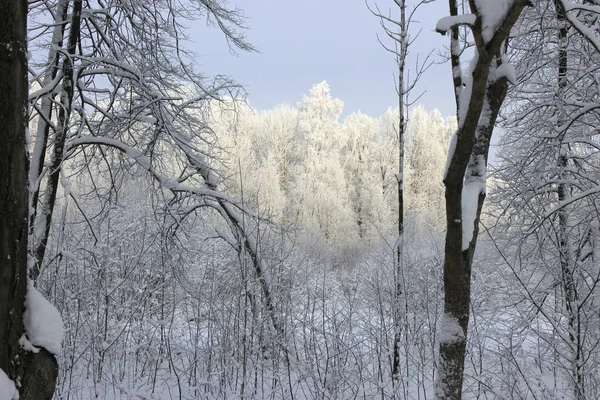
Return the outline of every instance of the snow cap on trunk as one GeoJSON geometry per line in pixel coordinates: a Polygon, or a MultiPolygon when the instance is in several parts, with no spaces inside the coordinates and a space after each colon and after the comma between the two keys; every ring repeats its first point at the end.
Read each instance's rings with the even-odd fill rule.
{"type": "Polygon", "coordinates": [[[61,353],[61,344],[64,331],[63,322],[59,312],[51,303],[47,301],[39,291],[34,287],[33,282],[29,279],[25,303],[24,324],[28,340],[32,345],[45,348],[49,352],[56,355],[61,353]]]}
{"type": "Polygon", "coordinates": [[[477,10],[481,17],[482,23],[482,35],[483,39],[487,44],[491,41],[495,33],[506,16],[514,1],[512,0],[475,0],[475,3],[477,10]]]}

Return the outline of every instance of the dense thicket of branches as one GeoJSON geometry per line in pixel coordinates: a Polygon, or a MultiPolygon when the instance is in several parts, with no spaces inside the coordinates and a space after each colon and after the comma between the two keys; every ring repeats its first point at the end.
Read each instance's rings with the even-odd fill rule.
{"type": "Polygon", "coordinates": [[[591,6],[585,11],[568,12],[575,4],[565,1],[542,1],[536,10],[528,10],[519,25],[519,34],[511,44],[516,49],[515,60],[521,79],[511,91],[503,122],[507,129],[503,139],[501,162],[495,174],[500,191],[496,197],[500,225],[494,231],[499,245],[507,258],[507,265],[515,280],[513,294],[522,300],[520,311],[530,322],[523,332],[536,344],[540,355],[537,368],[544,374],[565,379],[561,386],[571,399],[597,398],[600,389],[596,371],[598,363],[599,262],[598,244],[599,202],[598,191],[600,158],[598,135],[599,118],[598,49],[593,46],[597,36],[598,7],[591,6]],[[502,234],[507,229],[511,235],[502,234]]]}
{"type": "MultiPolygon", "coordinates": [[[[270,110],[254,110],[242,100],[240,87],[226,77],[206,77],[196,71],[192,54],[185,52],[186,23],[201,17],[222,31],[233,49],[254,50],[243,38],[244,15],[219,0],[159,1],[56,0],[30,3],[29,45],[34,52],[29,66],[30,162],[28,193],[20,193],[21,214],[13,214],[28,232],[29,276],[34,286],[60,310],[65,328],[55,398],[255,398],[290,399],[383,398],[596,399],[599,395],[600,294],[599,64],[599,2],[540,1],[523,10],[527,1],[513,1],[495,26],[484,19],[479,0],[469,2],[472,16],[456,17],[460,3],[451,1],[451,15],[437,29],[450,32],[453,74],[458,114],[449,118],[415,107],[408,115],[403,139],[396,128],[403,111],[393,107],[380,117],[347,112],[324,81],[313,86],[295,106],[282,105],[270,110]],[[492,202],[484,206],[490,137],[498,117],[504,128],[493,177],[487,185],[492,202]],[[397,275],[398,181],[404,185],[402,273],[397,275]],[[469,68],[460,61],[475,50],[477,57],[469,68]],[[401,138],[404,165],[398,178],[401,138]]],[[[13,333],[7,343],[26,357],[51,356],[47,349],[13,333]]],[[[22,159],[13,172],[8,155],[0,160],[0,178],[25,181],[22,159]]],[[[6,316],[10,299],[23,304],[25,276],[22,297],[3,290],[0,311],[6,316]]],[[[0,366],[18,384],[17,373],[0,352],[0,366]]],[[[24,274],[24,240],[18,262],[24,274]]],[[[22,393],[35,386],[23,379],[22,393]]],[[[0,245],[10,243],[3,227],[0,245]]],[[[15,119],[27,115],[12,107],[15,119]]]]}
{"type": "MultiPolygon", "coordinates": [[[[384,219],[394,211],[395,154],[386,144],[395,141],[391,125],[396,117],[392,109],[378,120],[356,112],[340,122],[341,101],[331,97],[327,84],[321,82],[295,108],[284,106],[258,113],[231,101],[212,104],[208,118],[222,148],[219,160],[210,161],[234,203],[253,209],[257,221],[249,225],[270,279],[269,284],[275,300],[271,310],[263,304],[265,294],[253,269],[253,259],[237,252],[237,238],[228,231],[227,222],[204,206],[195,215],[155,188],[144,169],[128,171],[135,176],[117,178],[116,197],[102,202],[88,194],[93,184],[87,175],[71,175],[68,193],[61,187],[59,221],[50,236],[50,267],[44,268],[39,283],[61,310],[67,329],[61,366],[64,373],[58,391],[62,395],[104,395],[106,391],[154,393],[176,390],[188,397],[255,392],[257,398],[270,393],[279,398],[328,390],[338,393],[394,393],[389,383],[391,363],[387,353],[391,342],[392,283],[385,276],[393,271],[393,226],[384,219]],[[366,376],[362,386],[353,384],[356,373],[366,376]],[[384,254],[372,253],[371,246],[384,246],[384,254]],[[271,313],[278,317],[278,329],[272,328],[271,313]],[[337,186],[328,186],[337,167],[337,186]],[[337,115],[323,112],[337,103],[337,115]],[[345,236],[331,236],[341,228],[344,223],[345,236]],[[348,300],[354,304],[352,311],[344,308],[348,300]],[[377,155],[382,158],[376,163],[366,161],[377,155]],[[371,141],[360,137],[369,129],[371,141]]],[[[407,183],[415,192],[408,199],[408,231],[415,237],[408,241],[407,270],[403,283],[410,315],[403,314],[402,375],[412,382],[400,386],[396,392],[426,391],[433,371],[424,367],[432,362],[437,310],[429,303],[439,296],[436,267],[440,258],[433,241],[441,228],[443,150],[454,127],[437,112],[429,113],[420,108],[412,111],[407,145],[407,183]],[[422,270],[411,267],[420,258],[428,274],[421,276],[422,270]],[[415,349],[411,335],[423,336],[415,349]],[[416,294],[424,289],[428,295],[422,299],[416,294]],[[422,180],[423,173],[439,179],[422,180]],[[408,325],[418,318],[420,327],[408,325]],[[411,367],[423,364],[418,373],[411,367]],[[428,169],[411,169],[426,164],[428,169]]],[[[95,169],[95,182],[101,182],[102,169],[95,169]]],[[[67,174],[77,170],[64,168],[67,174]]]]}

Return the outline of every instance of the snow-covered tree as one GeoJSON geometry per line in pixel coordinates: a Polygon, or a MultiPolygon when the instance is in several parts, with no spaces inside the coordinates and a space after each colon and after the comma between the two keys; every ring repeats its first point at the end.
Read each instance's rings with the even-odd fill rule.
{"type": "MultiPolygon", "coordinates": [[[[221,30],[231,45],[241,50],[253,50],[239,31],[244,28],[241,10],[227,8],[220,1],[200,0],[184,4],[164,2],[92,2],[62,0],[55,2],[30,3],[32,24],[29,30],[30,46],[48,49],[42,61],[36,51],[30,69],[33,90],[29,97],[34,128],[29,182],[30,198],[28,211],[30,216],[29,244],[32,263],[29,275],[46,290],[54,277],[48,266],[70,253],[57,246],[65,235],[65,226],[58,230],[56,210],[63,209],[66,216],[69,205],[80,213],[97,246],[83,250],[104,275],[111,263],[102,264],[100,233],[105,228],[104,211],[118,204],[119,193],[127,181],[145,178],[154,184],[155,211],[165,216],[160,222],[167,231],[178,229],[186,219],[210,209],[221,217],[236,243],[234,247],[241,256],[252,259],[250,270],[264,292],[261,299],[271,298],[256,242],[251,237],[251,217],[244,219],[239,211],[244,208],[223,194],[212,156],[216,153],[213,132],[208,122],[208,103],[237,92],[238,86],[224,76],[208,79],[194,70],[191,54],[182,46],[185,33],[184,20],[202,15],[221,30]],[[84,207],[91,197],[96,199],[93,207],[84,207]],[[99,220],[101,229],[93,228],[99,220]]],[[[106,291],[106,301],[112,292],[106,291]]]]}
{"type": "Polygon", "coordinates": [[[342,138],[339,119],[343,109],[343,102],[331,96],[329,86],[325,81],[313,86],[308,94],[298,105],[298,133],[303,149],[296,174],[295,191],[291,194],[291,206],[298,215],[298,223],[310,232],[321,232],[326,240],[333,243],[349,239],[356,236],[353,213],[348,192],[346,190],[347,184],[342,163],[339,156],[342,145],[342,138]]]}
{"type": "Polygon", "coordinates": [[[409,113],[408,124],[405,146],[406,170],[406,205],[407,211],[419,215],[424,223],[430,223],[435,227],[443,225],[444,205],[443,175],[446,161],[445,157],[451,136],[456,129],[456,120],[452,117],[444,119],[438,111],[428,112],[421,107],[416,107],[409,113]]]}
{"type": "Polygon", "coordinates": [[[342,160],[345,172],[345,178],[348,186],[346,190],[348,193],[359,237],[366,240],[373,239],[377,242],[378,237],[385,228],[390,225],[390,211],[385,201],[383,188],[381,182],[381,175],[380,165],[373,161],[380,157],[377,153],[380,148],[379,125],[378,120],[361,113],[357,112],[348,116],[342,124],[343,144],[340,156],[342,160]]]}
{"type": "Polygon", "coordinates": [[[450,0],[449,5],[450,16],[441,19],[435,28],[444,34],[449,31],[451,36],[450,55],[457,112],[458,127],[452,139],[448,155],[448,161],[444,177],[446,208],[446,228],[444,271],[444,312],[441,325],[436,396],[441,399],[462,399],[463,379],[470,311],[471,271],[478,234],[479,221],[486,191],[486,171],[490,142],[497,116],[506,94],[508,80],[513,78],[512,71],[505,54],[505,42],[509,38],[511,30],[529,1],[523,0],[504,2],[469,0],[470,13],[459,15],[456,1],[450,0]],[[459,41],[459,28],[467,25],[473,37],[475,54],[467,71],[463,73],[461,69],[461,56],[465,53],[459,41]]]}

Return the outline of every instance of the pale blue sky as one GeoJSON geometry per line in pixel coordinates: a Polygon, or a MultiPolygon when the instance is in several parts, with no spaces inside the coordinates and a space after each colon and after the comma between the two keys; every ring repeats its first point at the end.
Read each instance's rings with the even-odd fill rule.
{"type": "MultiPolygon", "coordinates": [[[[198,26],[191,30],[192,49],[199,54],[200,69],[209,74],[227,74],[246,87],[251,105],[258,109],[271,108],[280,103],[297,104],[314,84],[326,79],[334,96],[345,102],[344,115],[360,110],[372,116],[379,116],[389,107],[397,104],[393,78],[396,68],[392,55],[385,51],[377,41],[377,35],[384,36],[378,20],[368,10],[363,0],[278,0],[232,0],[230,5],[235,4],[244,10],[248,20],[247,38],[261,53],[241,53],[237,56],[231,55],[223,38],[216,30],[198,26]]],[[[412,48],[412,56],[409,62],[412,68],[418,52],[423,57],[434,49],[433,59],[439,62],[449,39],[434,32],[435,22],[446,13],[447,3],[438,0],[424,6],[419,10],[415,32],[422,27],[421,35],[412,48]]],[[[419,102],[429,109],[437,108],[445,115],[454,115],[454,107],[449,64],[433,66],[422,79],[417,91],[428,90],[419,102]]],[[[393,0],[378,0],[380,10],[389,10],[393,0]]],[[[409,8],[415,2],[408,0],[409,8]]]]}

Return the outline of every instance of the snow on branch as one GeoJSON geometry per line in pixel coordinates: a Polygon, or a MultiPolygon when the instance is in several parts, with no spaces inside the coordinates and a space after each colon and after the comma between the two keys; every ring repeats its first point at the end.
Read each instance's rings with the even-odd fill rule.
{"type": "Polygon", "coordinates": [[[138,165],[151,174],[152,177],[163,187],[173,192],[185,192],[202,196],[209,196],[229,201],[223,194],[217,191],[209,189],[201,189],[184,185],[177,180],[169,178],[153,168],[151,164],[151,160],[139,150],[133,147],[114,139],[102,137],[88,136],[84,136],[72,140],[69,144],[69,149],[83,145],[102,145],[114,148],[120,151],[133,159],[138,165]]]}
{"type": "Polygon", "coordinates": [[[512,85],[516,85],[517,81],[517,77],[515,68],[513,64],[509,63],[508,58],[504,54],[501,59],[501,65],[497,67],[495,71],[496,79],[506,78],[508,82],[512,84],[512,85]]]}
{"type": "MultiPolygon", "coordinates": [[[[99,145],[113,148],[127,155],[149,174],[160,186],[174,193],[185,193],[195,196],[205,201],[210,197],[220,203],[226,203],[239,210],[249,217],[257,219],[261,219],[255,214],[232,199],[217,189],[217,175],[204,161],[200,154],[193,155],[189,149],[184,150],[192,167],[194,167],[201,175],[205,182],[205,187],[199,188],[183,184],[180,180],[167,177],[153,167],[150,159],[138,149],[128,145],[118,140],[103,137],[89,136],[83,136],[72,140],[69,144],[69,151],[78,146],[89,145],[99,145]]],[[[205,204],[210,206],[209,202],[205,204]]]]}
{"type": "Polygon", "coordinates": [[[454,27],[462,25],[472,26],[475,24],[477,17],[475,14],[462,14],[464,15],[448,16],[444,17],[439,20],[436,25],[436,31],[444,35],[451,29],[454,27]]]}
{"type": "Polygon", "coordinates": [[[559,0],[563,5],[567,19],[572,26],[600,53],[600,41],[595,30],[587,26],[577,18],[578,11],[583,11],[600,15],[600,6],[585,4],[574,4],[567,0],[559,0]]]}
{"type": "Polygon", "coordinates": [[[475,12],[481,16],[481,35],[485,43],[489,43],[501,26],[514,2],[513,0],[474,0],[475,12]]]}
{"type": "Polygon", "coordinates": [[[591,13],[600,14],[600,5],[585,4],[579,4],[571,3],[566,0],[561,0],[565,9],[566,12],[576,10],[585,11],[591,13]]]}
{"type": "Polygon", "coordinates": [[[596,194],[600,192],[600,186],[597,186],[573,196],[564,201],[560,202],[557,206],[550,210],[545,213],[542,220],[544,220],[548,218],[560,210],[567,206],[585,198],[596,194]]]}
{"type": "Polygon", "coordinates": [[[59,93],[62,89],[60,83],[63,78],[62,70],[57,72],[57,76],[53,79],[49,80],[44,86],[37,90],[30,93],[28,97],[30,102],[34,101],[43,96],[50,94],[55,94],[59,93]]]}

